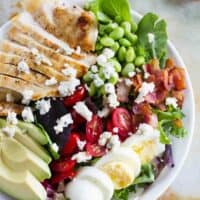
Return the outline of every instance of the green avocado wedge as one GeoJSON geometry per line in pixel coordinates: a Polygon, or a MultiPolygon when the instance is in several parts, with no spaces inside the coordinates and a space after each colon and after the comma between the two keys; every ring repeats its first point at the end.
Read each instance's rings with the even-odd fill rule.
{"type": "Polygon", "coordinates": [[[1,155],[0,157],[0,191],[1,191],[15,198],[15,199],[26,200],[42,200],[47,199],[47,195],[45,190],[43,186],[40,183],[31,173],[27,171],[19,172],[15,172],[10,169],[5,165],[1,159],[1,155]]]}
{"type": "Polygon", "coordinates": [[[5,164],[11,169],[21,172],[28,170],[29,171],[40,181],[42,181],[51,177],[51,173],[48,164],[46,163],[40,158],[16,140],[13,138],[11,138],[3,136],[0,143],[1,157],[5,164]]]}

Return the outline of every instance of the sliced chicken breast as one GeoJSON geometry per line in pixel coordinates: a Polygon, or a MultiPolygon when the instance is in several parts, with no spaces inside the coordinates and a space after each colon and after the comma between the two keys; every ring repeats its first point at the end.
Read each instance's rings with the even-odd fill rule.
{"type": "Polygon", "coordinates": [[[25,106],[9,102],[2,102],[1,100],[0,105],[0,115],[1,117],[5,117],[7,116],[9,112],[14,112],[18,114],[21,114],[22,110],[23,112],[24,107],[25,106]]]}

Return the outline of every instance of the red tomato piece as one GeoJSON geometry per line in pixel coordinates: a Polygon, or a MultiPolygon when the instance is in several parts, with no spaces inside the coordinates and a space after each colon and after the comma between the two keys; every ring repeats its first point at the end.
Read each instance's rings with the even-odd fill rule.
{"type": "Polygon", "coordinates": [[[60,161],[55,161],[50,164],[51,168],[52,171],[57,172],[66,173],[72,171],[74,169],[76,162],[75,160],[58,160],[60,161]]]}
{"type": "Polygon", "coordinates": [[[110,132],[112,132],[114,127],[113,128],[113,124],[111,119],[109,119],[106,124],[106,130],[110,132]]]}
{"type": "Polygon", "coordinates": [[[101,118],[96,115],[93,115],[92,120],[89,122],[87,122],[86,127],[86,140],[90,143],[94,143],[98,141],[100,135],[103,131],[103,124],[101,118]]]}
{"type": "Polygon", "coordinates": [[[100,157],[104,155],[105,155],[106,151],[105,147],[103,147],[97,144],[89,144],[89,142],[86,146],[86,149],[87,153],[93,157],[100,157]]]}
{"type": "Polygon", "coordinates": [[[84,99],[86,95],[86,90],[84,86],[79,86],[75,92],[74,93],[74,94],[68,97],[64,98],[64,103],[66,107],[69,107],[74,105],[78,102],[84,99]]]}
{"type": "Polygon", "coordinates": [[[85,122],[86,122],[86,120],[74,110],[72,110],[71,114],[75,125],[79,125],[85,122]]]}
{"type": "Polygon", "coordinates": [[[75,153],[78,148],[77,143],[78,140],[80,140],[80,135],[77,133],[71,133],[71,134],[68,139],[62,151],[62,154],[65,155],[70,155],[74,153],[75,153]]]}
{"type": "Polygon", "coordinates": [[[60,173],[53,175],[51,179],[50,178],[50,183],[53,184],[57,184],[67,179],[71,179],[70,180],[74,178],[76,176],[76,172],[74,171],[69,171],[71,172],[64,173],[60,173]]]}
{"type": "Polygon", "coordinates": [[[130,113],[124,108],[118,108],[114,110],[112,114],[112,122],[113,126],[119,128],[119,136],[121,135],[123,137],[127,135],[128,133],[132,131],[132,122],[130,113]]]}

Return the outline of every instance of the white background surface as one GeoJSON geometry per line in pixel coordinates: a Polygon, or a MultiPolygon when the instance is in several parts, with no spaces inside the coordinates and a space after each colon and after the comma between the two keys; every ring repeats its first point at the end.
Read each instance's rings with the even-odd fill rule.
{"type": "MultiPolygon", "coordinates": [[[[172,41],[175,45],[183,58],[186,64],[192,80],[195,93],[196,105],[196,127],[193,142],[190,153],[181,172],[172,186],[171,185],[170,193],[171,195],[171,190],[174,194],[166,197],[167,200],[178,199],[198,199],[200,200],[200,1],[198,0],[135,0],[131,0],[133,8],[139,12],[143,14],[150,11],[158,13],[161,17],[165,18],[168,22],[168,26],[169,36],[172,41]]],[[[4,23],[10,15],[9,8],[14,8],[16,0],[0,0],[0,24],[4,23]]]]}

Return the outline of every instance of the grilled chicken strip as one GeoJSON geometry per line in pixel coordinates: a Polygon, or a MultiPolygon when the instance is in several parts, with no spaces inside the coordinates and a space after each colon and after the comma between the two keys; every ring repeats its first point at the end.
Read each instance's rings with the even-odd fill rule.
{"type": "MultiPolygon", "coordinates": [[[[90,12],[85,11],[81,8],[76,6],[72,6],[70,2],[60,3],[62,1],[54,1],[50,0],[45,2],[45,3],[40,0],[36,0],[36,4],[35,9],[31,9],[32,14],[37,22],[42,26],[45,30],[54,35],[58,38],[66,42],[73,48],[80,46],[83,50],[88,51],[94,50],[97,37],[97,23],[94,15],[90,12]]],[[[33,4],[31,0],[25,0],[24,7],[30,11],[30,4],[33,4]]]]}
{"type": "Polygon", "coordinates": [[[13,90],[23,95],[24,91],[29,90],[33,91],[32,100],[37,100],[46,97],[58,97],[59,95],[56,89],[47,87],[40,87],[33,84],[27,81],[21,80],[23,79],[16,78],[9,76],[0,74],[0,87],[5,88],[9,88],[7,89],[13,90]]]}
{"type": "Polygon", "coordinates": [[[21,114],[22,110],[23,112],[24,107],[23,105],[15,104],[16,103],[5,102],[1,101],[0,104],[0,115],[1,117],[5,117],[7,116],[9,112],[14,112],[18,114],[21,114]]]}

